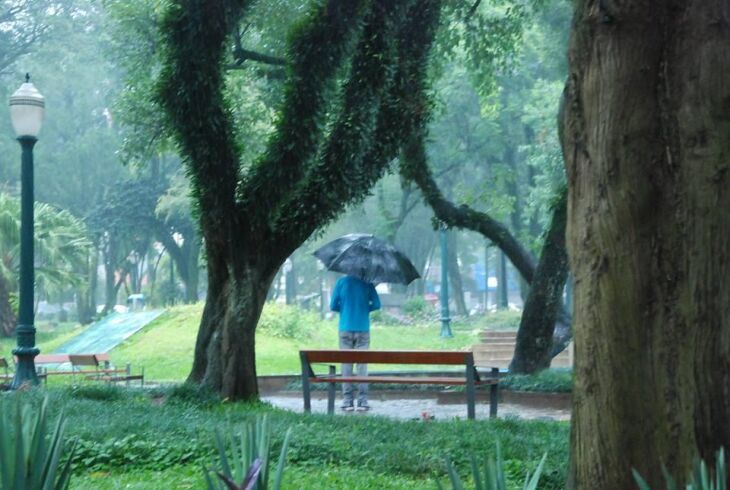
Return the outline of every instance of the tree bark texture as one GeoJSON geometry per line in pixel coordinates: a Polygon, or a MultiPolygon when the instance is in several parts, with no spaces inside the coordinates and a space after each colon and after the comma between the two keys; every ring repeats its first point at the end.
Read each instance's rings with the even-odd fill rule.
{"type": "Polygon", "coordinates": [[[196,342],[194,361],[188,381],[199,383],[227,398],[238,399],[255,399],[258,395],[255,360],[255,328],[265,304],[267,293],[277,269],[266,267],[267,260],[249,262],[245,258],[231,260],[231,251],[207,247],[209,285],[207,298],[196,342]]]}
{"type": "Polygon", "coordinates": [[[553,214],[543,246],[540,258],[530,290],[525,303],[518,331],[514,356],[509,366],[510,372],[521,373],[534,373],[549,367],[552,356],[553,337],[561,309],[563,292],[568,273],[567,255],[565,239],[567,195],[563,194],[553,208],[553,214]]]}
{"type": "Polygon", "coordinates": [[[569,52],[570,69],[564,118],[564,149],[569,186],[567,237],[571,268],[575,276],[574,326],[576,359],[569,487],[599,489],[633,488],[632,467],[654,488],[663,488],[662,462],[682,487],[695,456],[714,460],[714,452],[730,443],[730,188],[730,4],[726,0],[605,2],[577,1],[569,52]]]}

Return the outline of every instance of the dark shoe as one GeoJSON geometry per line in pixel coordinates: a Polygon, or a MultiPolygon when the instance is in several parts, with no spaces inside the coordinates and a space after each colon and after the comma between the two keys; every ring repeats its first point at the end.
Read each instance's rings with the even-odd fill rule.
{"type": "Polygon", "coordinates": [[[367,401],[363,402],[358,402],[357,409],[357,411],[369,411],[371,407],[369,405],[367,401]]]}
{"type": "Polygon", "coordinates": [[[353,411],[354,409],[353,402],[351,401],[343,401],[343,402],[340,408],[344,411],[353,411]]]}

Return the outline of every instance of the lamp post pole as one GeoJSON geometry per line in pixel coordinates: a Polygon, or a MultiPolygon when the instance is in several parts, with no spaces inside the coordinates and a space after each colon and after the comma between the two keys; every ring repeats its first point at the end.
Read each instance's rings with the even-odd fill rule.
{"type": "Polygon", "coordinates": [[[441,319],[442,325],[440,335],[443,338],[451,338],[453,335],[450,326],[449,301],[448,282],[448,251],[447,230],[445,225],[442,225],[439,232],[441,255],[441,283],[440,292],[441,314],[441,319]]]}
{"type": "Polygon", "coordinates": [[[18,360],[16,372],[11,387],[18,390],[25,383],[38,384],[34,361],[35,356],[39,354],[39,349],[35,347],[34,306],[34,212],[33,208],[34,204],[33,149],[37,139],[31,136],[23,136],[18,138],[22,148],[21,183],[21,213],[20,258],[19,304],[18,324],[16,329],[17,339],[17,347],[12,351],[18,360]]]}
{"type": "Polygon", "coordinates": [[[35,345],[34,308],[34,196],[33,151],[42,122],[44,107],[44,98],[30,82],[30,77],[26,74],[26,81],[10,98],[11,121],[22,149],[21,172],[21,218],[20,251],[19,307],[18,324],[16,329],[17,347],[12,351],[18,360],[17,367],[11,388],[16,389],[28,384],[37,385],[38,381],[33,358],[40,352],[35,345]]]}

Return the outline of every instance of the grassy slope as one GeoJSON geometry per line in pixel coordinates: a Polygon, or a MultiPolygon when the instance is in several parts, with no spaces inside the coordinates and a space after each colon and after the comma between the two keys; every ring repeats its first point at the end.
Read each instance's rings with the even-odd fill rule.
{"type": "MultiPolygon", "coordinates": [[[[169,381],[179,381],[184,379],[191,368],[196,334],[202,312],[202,304],[173,308],[111,352],[112,360],[120,366],[129,361],[135,366],[144,366],[146,375],[150,380],[169,381]]],[[[276,337],[261,331],[257,333],[257,370],[260,375],[297,373],[300,369],[297,350],[305,348],[337,348],[337,327],[335,321],[311,320],[311,315],[305,318],[312,323],[310,337],[303,340],[276,337]]],[[[439,338],[440,326],[436,324],[403,327],[399,326],[373,325],[371,332],[371,349],[422,349],[461,350],[477,342],[477,333],[486,325],[481,323],[457,324],[453,326],[454,337],[450,339],[439,338]]],[[[502,325],[506,322],[514,322],[513,315],[506,318],[502,316],[494,317],[502,325]]]]}
{"type": "MultiPolygon", "coordinates": [[[[41,322],[36,325],[37,330],[36,337],[36,344],[40,349],[42,353],[50,353],[64,343],[77,335],[83,331],[85,327],[75,323],[64,323],[57,325],[46,322],[41,322]]],[[[0,357],[7,357],[12,356],[12,351],[16,344],[16,337],[6,338],[0,338],[0,339],[0,357]]]]}

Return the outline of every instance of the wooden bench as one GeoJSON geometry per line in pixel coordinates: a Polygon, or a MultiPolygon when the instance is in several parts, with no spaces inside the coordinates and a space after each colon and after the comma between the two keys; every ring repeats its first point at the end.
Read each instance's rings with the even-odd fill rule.
{"type": "MultiPolygon", "coordinates": [[[[15,373],[10,371],[11,365],[5,357],[0,357],[0,368],[3,372],[0,376],[0,382],[12,382],[15,376],[15,373]]],[[[44,374],[38,373],[37,375],[38,379],[43,380],[45,383],[46,379],[44,374]]]]}
{"type": "Polygon", "coordinates": [[[142,368],[141,374],[131,374],[131,365],[127,364],[125,368],[112,368],[109,353],[98,353],[94,354],[41,354],[35,357],[35,364],[40,376],[58,376],[69,375],[74,377],[83,375],[87,379],[91,379],[109,382],[133,381],[138,380],[144,386],[144,369],[142,368]],[[67,364],[71,365],[69,370],[54,370],[50,371],[44,366],[52,365],[67,364]]]}
{"type": "Polygon", "coordinates": [[[84,375],[85,379],[104,381],[109,383],[114,382],[127,382],[136,380],[140,382],[142,387],[144,384],[144,371],[143,367],[140,374],[131,374],[131,365],[128,363],[124,369],[110,367],[110,360],[108,354],[69,354],[69,360],[71,364],[73,373],[84,375]]]}
{"type": "Polygon", "coordinates": [[[499,373],[498,368],[492,368],[489,378],[481,379],[475,367],[472,352],[436,351],[384,351],[362,350],[301,350],[300,355],[302,370],[302,384],[305,412],[311,412],[311,392],[310,383],[328,383],[328,413],[333,415],[335,402],[335,383],[365,383],[462,385],[466,387],[467,411],[469,419],[475,419],[475,386],[490,385],[490,417],[497,417],[499,373]],[[336,374],[336,366],[328,363],[408,364],[429,365],[456,365],[465,367],[465,374],[461,376],[420,376],[378,375],[361,377],[356,375],[345,377],[336,374]],[[322,363],[329,364],[329,372],[325,375],[316,375],[312,368],[312,363],[322,363]]]}

